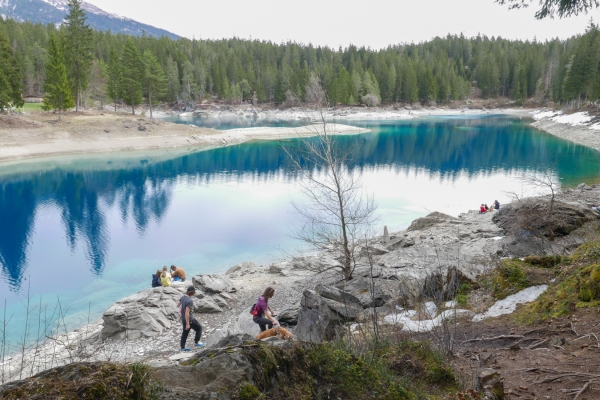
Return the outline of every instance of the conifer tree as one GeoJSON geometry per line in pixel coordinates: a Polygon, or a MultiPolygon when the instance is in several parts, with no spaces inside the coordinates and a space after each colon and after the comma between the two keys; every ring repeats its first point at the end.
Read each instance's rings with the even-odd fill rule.
{"type": "Polygon", "coordinates": [[[61,112],[75,105],[72,96],[72,88],[68,80],[67,73],[62,46],[58,41],[55,34],[50,36],[48,44],[48,61],[46,65],[46,78],[43,87],[45,93],[42,108],[46,110],[58,109],[59,121],[61,120],[61,112]]]}
{"type": "Polygon", "coordinates": [[[157,58],[149,49],[143,52],[144,68],[144,85],[148,100],[150,113],[150,118],[153,118],[152,111],[152,97],[158,98],[165,95],[167,90],[167,79],[163,69],[160,65],[157,58]]]}
{"type": "Polygon", "coordinates": [[[117,111],[117,102],[121,97],[122,71],[121,60],[114,46],[111,46],[107,63],[105,68],[106,82],[106,93],[109,99],[111,99],[114,103],[114,110],[117,111]]]}
{"type": "Polygon", "coordinates": [[[81,103],[81,98],[88,85],[88,80],[93,59],[92,46],[92,30],[86,23],[87,17],[85,12],[81,7],[82,0],[69,0],[68,5],[68,12],[65,18],[66,31],[65,32],[65,57],[68,67],[69,80],[72,82],[73,92],[76,102],[76,110],[77,112],[81,103]]]}
{"type": "Polygon", "coordinates": [[[12,106],[15,107],[21,107],[23,103],[21,81],[21,72],[14,53],[5,36],[0,31],[0,111],[7,109],[12,106]]]}
{"type": "Polygon", "coordinates": [[[133,42],[131,38],[129,38],[125,45],[122,57],[122,83],[121,90],[125,103],[132,107],[132,114],[135,115],[135,106],[141,103],[143,92],[142,84],[144,76],[144,69],[142,57],[138,49],[133,42]]]}

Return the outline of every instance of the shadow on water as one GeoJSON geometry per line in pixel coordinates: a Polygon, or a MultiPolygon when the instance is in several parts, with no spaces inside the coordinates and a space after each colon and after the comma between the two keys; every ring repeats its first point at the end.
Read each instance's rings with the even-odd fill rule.
{"type": "MultiPolygon", "coordinates": [[[[175,184],[180,180],[209,183],[219,175],[226,174],[235,180],[251,174],[265,181],[276,174],[284,174],[288,181],[296,179],[290,171],[287,158],[281,147],[289,145],[289,140],[281,142],[253,142],[160,160],[137,159],[122,168],[111,159],[114,155],[106,155],[106,161],[102,168],[87,167],[84,159],[79,165],[57,163],[52,168],[13,173],[10,167],[0,167],[0,262],[5,280],[11,290],[18,291],[23,283],[28,261],[28,250],[38,207],[44,204],[51,204],[59,208],[64,232],[72,252],[81,241],[84,245],[89,268],[97,276],[101,276],[106,266],[112,233],[108,231],[104,207],[117,207],[123,224],[131,220],[142,237],[151,221],[160,221],[165,215],[171,201],[175,184]]],[[[340,136],[335,139],[341,147],[355,146],[358,151],[348,167],[359,172],[365,168],[386,168],[400,173],[416,167],[451,180],[459,174],[472,175],[494,170],[534,171],[554,165],[562,184],[569,187],[598,174],[600,157],[596,151],[561,140],[534,130],[521,120],[505,118],[449,119],[436,118],[401,122],[352,121],[348,123],[373,129],[375,133],[352,136],[340,136]]]]}

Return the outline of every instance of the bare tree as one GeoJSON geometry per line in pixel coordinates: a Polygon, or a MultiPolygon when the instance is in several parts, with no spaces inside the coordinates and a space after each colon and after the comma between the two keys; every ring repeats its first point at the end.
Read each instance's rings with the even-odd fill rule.
{"type": "Polygon", "coordinates": [[[314,104],[319,110],[327,104],[327,101],[325,93],[321,86],[318,76],[312,71],[310,78],[305,88],[305,101],[309,104],[314,104]]]}
{"type": "Polygon", "coordinates": [[[307,95],[317,106],[317,112],[321,120],[312,126],[313,136],[301,138],[292,145],[284,148],[291,161],[292,169],[298,174],[300,187],[305,199],[303,203],[293,203],[294,208],[301,217],[303,223],[294,228],[293,236],[307,243],[318,251],[335,251],[341,265],[329,267],[340,270],[345,281],[352,279],[362,241],[374,221],[374,212],[376,208],[373,197],[365,194],[359,177],[349,169],[348,164],[354,151],[350,149],[342,149],[329,129],[329,125],[323,114],[322,107],[326,105],[324,93],[316,76],[312,75],[307,88],[307,95]]]}

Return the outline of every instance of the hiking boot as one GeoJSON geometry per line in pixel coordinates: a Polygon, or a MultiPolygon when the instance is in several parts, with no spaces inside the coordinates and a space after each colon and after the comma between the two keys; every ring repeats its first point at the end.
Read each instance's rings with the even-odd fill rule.
{"type": "Polygon", "coordinates": [[[181,352],[188,352],[192,350],[189,348],[183,348],[182,347],[181,352]]]}
{"type": "Polygon", "coordinates": [[[200,343],[195,343],[195,345],[193,346],[198,347],[204,347],[205,345],[205,343],[203,342],[198,342],[200,343]]]}

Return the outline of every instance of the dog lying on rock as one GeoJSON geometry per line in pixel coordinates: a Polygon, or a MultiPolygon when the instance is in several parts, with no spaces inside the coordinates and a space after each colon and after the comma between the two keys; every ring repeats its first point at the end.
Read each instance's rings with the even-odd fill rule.
{"type": "Polygon", "coordinates": [[[255,338],[260,340],[272,337],[277,337],[284,340],[289,340],[293,338],[294,336],[292,333],[284,328],[279,327],[275,327],[266,330],[262,332],[255,336],[255,338]]]}

